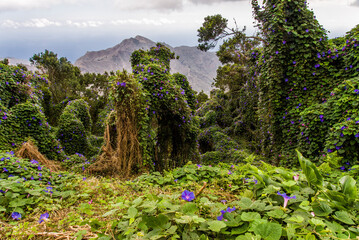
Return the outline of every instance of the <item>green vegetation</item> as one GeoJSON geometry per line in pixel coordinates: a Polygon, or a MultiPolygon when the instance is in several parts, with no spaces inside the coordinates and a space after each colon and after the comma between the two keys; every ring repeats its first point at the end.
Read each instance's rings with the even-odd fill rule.
{"type": "Polygon", "coordinates": [[[35,54],[31,60],[40,70],[34,74],[19,66],[9,66],[6,59],[0,62],[0,239],[7,239],[215,239],[263,239],[268,240],[355,239],[359,239],[359,152],[359,60],[359,24],[341,38],[328,39],[325,30],[317,21],[304,0],[280,0],[264,1],[263,6],[252,0],[253,12],[259,30],[257,35],[249,36],[237,26],[230,29],[228,20],[219,15],[207,16],[198,32],[200,50],[208,51],[223,39],[217,54],[223,65],[218,68],[213,90],[209,97],[201,91],[198,95],[192,90],[186,77],[180,73],[171,73],[170,60],[176,58],[174,53],[160,43],[148,50],[135,50],[131,56],[132,73],[122,72],[99,74],[83,74],[65,58],[47,50],[43,53],[35,54]]]}

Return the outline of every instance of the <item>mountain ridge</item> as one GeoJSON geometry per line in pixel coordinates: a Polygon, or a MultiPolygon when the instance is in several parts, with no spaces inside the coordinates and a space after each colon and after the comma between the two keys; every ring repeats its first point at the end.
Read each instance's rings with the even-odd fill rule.
{"type": "MultiPolygon", "coordinates": [[[[89,51],[75,61],[74,65],[80,68],[82,72],[101,73],[120,70],[124,69],[131,72],[130,57],[133,51],[140,49],[147,50],[156,45],[154,41],[139,35],[126,39],[112,47],[103,50],[95,51],[89,51]]],[[[215,53],[209,52],[204,52],[199,50],[195,47],[185,46],[173,47],[165,43],[161,43],[168,47],[180,58],[178,59],[171,60],[171,72],[173,73],[178,72],[184,74],[188,79],[193,89],[199,92],[202,90],[208,94],[211,89],[211,85],[216,75],[216,71],[220,63],[215,53]]]]}

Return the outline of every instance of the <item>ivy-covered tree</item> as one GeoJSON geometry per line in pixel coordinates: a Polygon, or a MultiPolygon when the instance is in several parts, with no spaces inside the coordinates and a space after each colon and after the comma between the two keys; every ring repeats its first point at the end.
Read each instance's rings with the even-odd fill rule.
{"type": "Polygon", "coordinates": [[[334,84],[321,64],[322,58],[326,57],[328,49],[328,44],[326,32],[316,19],[312,11],[308,10],[308,3],[304,0],[293,1],[287,0],[267,0],[261,8],[257,0],[252,0],[254,17],[258,22],[258,27],[265,41],[262,54],[258,63],[261,67],[261,74],[259,83],[260,91],[258,113],[262,126],[261,135],[263,150],[267,155],[273,155],[277,164],[281,155],[290,153],[296,146],[301,123],[299,114],[301,110],[310,105],[322,101],[323,96],[328,96],[334,84]]]}

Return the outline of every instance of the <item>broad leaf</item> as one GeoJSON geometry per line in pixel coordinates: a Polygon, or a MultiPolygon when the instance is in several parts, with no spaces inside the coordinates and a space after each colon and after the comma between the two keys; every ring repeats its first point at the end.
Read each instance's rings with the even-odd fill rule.
{"type": "Polygon", "coordinates": [[[358,198],[357,188],[356,185],[356,181],[350,176],[344,176],[344,177],[339,180],[339,181],[341,184],[343,192],[346,196],[352,199],[354,199],[358,198]]]}
{"type": "Polygon", "coordinates": [[[276,223],[269,222],[267,223],[266,223],[258,225],[254,228],[254,232],[256,235],[260,235],[263,239],[268,240],[278,240],[281,238],[282,232],[282,228],[280,224],[276,223]]]}
{"type": "Polygon", "coordinates": [[[296,150],[301,167],[306,177],[309,184],[316,186],[320,188],[322,187],[323,183],[323,178],[314,164],[310,161],[302,156],[302,154],[297,150],[296,150]]]}
{"type": "Polygon", "coordinates": [[[349,215],[346,211],[337,211],[333,217],[338,220],[349,225],[353,225],[355,224],[349,215]]]}
{"type": "Polygon", "coordinates": [[[256,219],[261,219],[261,217],[259,213],[255,212],[243,212],[241,215],[241,219],[244,221],[254,221],[256,219]]]}
{"type": "Polygon", "coordinates": [[[226,227],[226,224],[224,222],[220,221],[210,221],[209,223],[208,221],[209,229],[215,232],[219,232],[221,229],[226,227]]]}

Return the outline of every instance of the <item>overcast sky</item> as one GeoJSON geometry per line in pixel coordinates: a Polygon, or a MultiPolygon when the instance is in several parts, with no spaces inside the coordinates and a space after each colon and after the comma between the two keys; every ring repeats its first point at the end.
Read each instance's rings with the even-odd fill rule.
{"type": "MultiPolygon", "coordinates": [[[[0,0],[0,57],[12,57],[28,59],[36,53],[40,53],[47,49],[66,57],[73,62],[88,51],[102,50],[113,46],[119,43],[124,39],[141,35],[155,41],[165,42],[174,47],[182,45],[197,46],[197,29],[202,25],[204,17],[209,15],[220,14],[228,19],[231,25],[234,17],[239,27],[247,26],[249,33],[254,31],[251,4],[251,0],[0,0]]],[[[310,8],[314,10],[315,15],[324,28],[330,31],[329,37],[343,36],[349,30],[359,23],[359,0],[308,0],[310,8]]]]}

